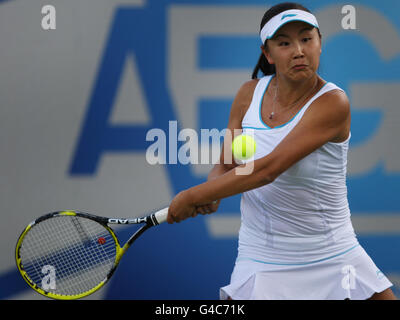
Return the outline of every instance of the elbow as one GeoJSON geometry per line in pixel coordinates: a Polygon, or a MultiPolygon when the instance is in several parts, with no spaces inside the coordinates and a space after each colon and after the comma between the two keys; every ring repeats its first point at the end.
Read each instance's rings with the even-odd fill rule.
{"type": "Polygon", "coordinates": [[[279,156],[278,158],[274,152],[265,157],[258,160],[255,160],[259,162],[255,164],[255,173],[260,181],[260,185],[264,185],[272,183],[285,171],[285,165],[286,167],[285,161],[282,161],[279,156]]]}
{"type": "Polygon", "coordinates": [[[257,173],[258,178],[260,186],[266,185],[271,183],[275,181],[275,180],[278,176],[278,174],[270,170],[261,170],[261,171],[257,173]]]}
{"type": "Polygon", "coordinates": [[[277,177],[277,176],[273,174],[268,174],[270,175],[267,175],[263,178],[264,182],[264,184],[270,184],[270,183],[274,182],[277,177]]]}
{"type": "MultiPolygon", "coordinates": [[[[252,178],[252,183],[253,187],[260,187],[274,182],[281,172],[280,171],[281,169],[279,163],[269,161],[269,157],[265,157],[267,158],[257,160],[253,162],[249,162],[254,166],[249,166],[252,170],[251,174],[252,178]]],[[[248,170],[246,174],[249,174],[248,170]]]]}

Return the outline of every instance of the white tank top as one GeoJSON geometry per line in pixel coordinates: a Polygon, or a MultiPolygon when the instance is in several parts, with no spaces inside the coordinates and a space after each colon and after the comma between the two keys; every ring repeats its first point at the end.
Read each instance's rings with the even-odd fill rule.
{"type": "MultiPolygon", "coordinates": [[[[347,197],[346,176],[347,154],[350,137],[346,141],[339,143],[328,142],[295,164],[277,178],[271,183],[249,191],[242,194],[241,203],[241,227],[239,233],[239,240],[238,259],[249,259],[266,263],[281,264],[300,264],[329,258],[342,253],[358,244],[350,218],[350,212],[347,197]]],[[[311,98],[289,122],[280,126],[273,128],[268,127],[261,119],[261,105],[263,97],[270,82],[274,75],[261,78],[256,86],[251,103],[242,121],[243,133],[250,131],[254,136],[257,145],[255,159],[263,157],[269,154],[301,120],[304,114],[313,101],[325,93],[334,89],[343,90],[332,83],[328,82],[311,98]]]]}

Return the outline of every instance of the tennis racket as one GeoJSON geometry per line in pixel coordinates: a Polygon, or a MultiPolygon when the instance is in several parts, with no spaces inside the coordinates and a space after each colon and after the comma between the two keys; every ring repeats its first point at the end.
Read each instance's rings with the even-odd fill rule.
{"type": "Polygon", "coordinates": [[[18,239],[15,253],[17,266],[23,278],[35,291],[49,298],[67,300],[78,299],[90,295],[106,284],[116,269],[122,257],[135,240],[148,229],[166,221],[169,208],[165,208],[145,217],[129,219],[107,218],[76,211],[62,211],[50,213],[38,218],[27,226],[18,239]],[[143,224],[140,228],[133,234],[125,244],[121,247],[117,237],[109,225],[116,224],[143,224]]]}

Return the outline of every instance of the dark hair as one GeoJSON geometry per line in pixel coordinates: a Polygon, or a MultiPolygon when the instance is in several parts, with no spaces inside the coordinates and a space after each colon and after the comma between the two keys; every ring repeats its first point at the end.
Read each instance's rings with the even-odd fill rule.
{"type": "MultiPolygon", "coordinates": [[[[296,9],[305,11],[310,13],[312,12],[300,4],[291,2],[284,2],[286,3],[281,3],[274,6],[265,12],[260,25],[260,32],[266,23],[272,18],[282,12],[287,10],[296,9]]],[[[258,62],[253,71],[252,75],[252,79],[256,79],[260,70],[264,75],[270,75],[276,73],[275,65],[271,65],[266,58],[262,52],[258,61],[258,62]]],[[[267,39],[263,45],[266,49],[268,39],[267,39]]],[[[320,38],[321,36],[319,29],[318,31],[320,38]]]]}

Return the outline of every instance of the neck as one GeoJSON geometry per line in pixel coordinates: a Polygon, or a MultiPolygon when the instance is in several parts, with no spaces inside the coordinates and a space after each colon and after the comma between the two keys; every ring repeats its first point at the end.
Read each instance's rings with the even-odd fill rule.
{"type": "Polygon", "coordinates": [[[303,97],[312,91],[316,88],[318,83],[319,79],[318,75],[314,75],[305,81],[304,80],[298,81],[294,81],[285,78],[276,74],[275,86],[277,86],[277,94],[276,98],[280,105],[288,106],[296,102],[303,97]]]}

